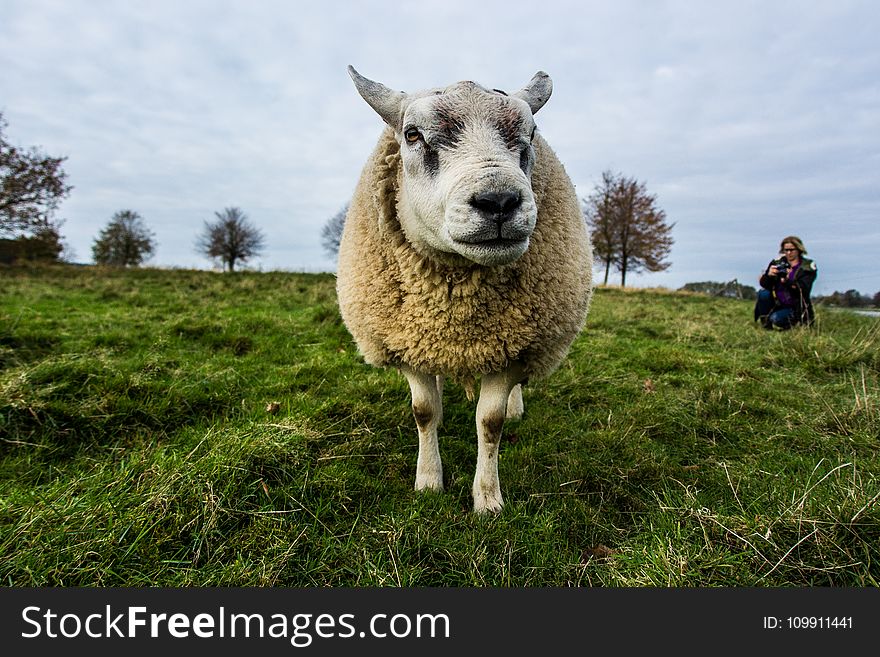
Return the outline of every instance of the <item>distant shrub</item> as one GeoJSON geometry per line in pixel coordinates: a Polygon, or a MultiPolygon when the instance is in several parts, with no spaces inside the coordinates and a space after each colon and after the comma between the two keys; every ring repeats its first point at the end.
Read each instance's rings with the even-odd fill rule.
{"type": "Polygon", "coordinates": [[[740,284],[736,278],[728,282],[717,282],[711,281],[688,283],[683,286],[681,290],[706,294],[713,296],[732,298],[753,300],[757,298],[757,292],[754,287],[740,284]]]}

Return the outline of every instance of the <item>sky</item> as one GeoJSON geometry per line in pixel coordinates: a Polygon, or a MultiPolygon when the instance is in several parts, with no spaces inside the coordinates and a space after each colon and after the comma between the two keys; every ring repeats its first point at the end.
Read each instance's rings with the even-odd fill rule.
{"type": "Polygon", "coordinates": [[[553,78],[553,96],[536,117],[539,129],[558,155],[582,198],[590,195],[606,169],[643,181],[675,227],[668,271],[627,277],[628,286],[678,288],[689,282],[734,280],[753,286],[787,234],[800,236],[819,269],[814,295],[854,289],[873,297],[880,286],[880,112],[880,4],[873,0],[790,2],[774,1],[479,1],[167,1],[133,2],[4,0],[0,28],[0,105],[10,142],[67,158],[64,167],[74,188],[57,212],[76,262],[91,262],[92,242],[116,211],[136,210],[156,236],[157,248],[149,266],[211,269],[216,265],[195,251],[195,239],[217,211],[238,206],[267,236],[266,250],[248,266],[259,270],[333,271],[334,259],[321,248],[320,228],[346,204],[384,124],[358,95],[346,71],[347,64],[392,88],[409,92],[472,79],[488,87],[516,91],[541,69],[553,78]]]}

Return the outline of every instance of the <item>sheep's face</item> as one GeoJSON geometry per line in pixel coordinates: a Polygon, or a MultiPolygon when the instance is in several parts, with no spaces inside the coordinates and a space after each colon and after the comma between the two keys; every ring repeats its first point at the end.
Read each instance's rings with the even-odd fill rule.
{"type": "Polygon", "coordinates": [[[395,93],[352,73],[362,95],[392,127],[399,143],[403,169],[398,218],[408,238],[419,250],[456,254],[481,265],[501,265],[513,262],[526,252],[537,218],[537,206],[531,186],[531,175],[535,157],[532,144],[536,129],[533,115],[550,95],[550,82],[545,73],[536,76],[529,87],[511,96],[497,90],[490,91],[472,82],[461,82],[446,88],[408,95],[395,93]]]}

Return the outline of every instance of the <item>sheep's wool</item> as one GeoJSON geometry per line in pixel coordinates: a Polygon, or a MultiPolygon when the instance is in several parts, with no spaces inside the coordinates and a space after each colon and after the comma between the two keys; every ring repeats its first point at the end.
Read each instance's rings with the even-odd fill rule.
{"type": "Polygon", "coordinates": [[[591,296],[592,253],[586,227],[572,183],[550,146],[538,135],[534,140],[536,159],[531,181],[538,207],[537,223],[526,254],[511,264],[494,267],[480,266],[455,255],[441,260],[417,251],[407,240],[397,218],[397,201],[401,175],[399,147],[391,129],[387,127],[360,178],[348,212],[339,252],[337,290],[341,315],[366,362],[380,367],[407,365],[416,370],[445,376],[468,385],[479,375],[504,369],[512,361],[522,362],[528,379],[538,379],[552,372],[560,363],[585,322],[591,296]]]}

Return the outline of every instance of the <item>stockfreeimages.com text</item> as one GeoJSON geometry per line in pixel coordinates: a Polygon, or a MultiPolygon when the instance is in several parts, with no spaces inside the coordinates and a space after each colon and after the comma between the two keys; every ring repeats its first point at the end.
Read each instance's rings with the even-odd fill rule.
{"type": "Polygon", "coordinates": [[[144,606],[134,606],[115,611],[107,604],[104,610],[86,614],[70,612],[62,613],[35,606],[24,607],[21,616],[27,627],[20,635],[25,639],[38,638],[65,639],[85,637],[97,639],[112,638],[125,638],[129,639],[169,637],[179,639],[193,637],[206,639],[225,638],[261,638],[288,639],[294,647],[307,647],[317,638],[327,639],[370,638],[450,638],[450,618],[445,614],[373,614],[360,631],[354,614],[317,614],[306,613],[288,614],[232,613],[221,607],[214,613],[199,613],[193,616],[185,613],[152,613],[144,606]]]}

